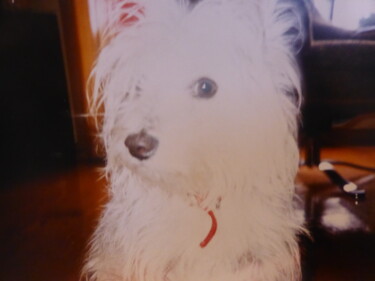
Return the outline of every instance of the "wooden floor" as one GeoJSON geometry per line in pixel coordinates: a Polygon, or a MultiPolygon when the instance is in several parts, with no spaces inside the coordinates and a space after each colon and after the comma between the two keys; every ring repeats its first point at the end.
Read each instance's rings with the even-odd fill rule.
{"type": "Polygon", "coordinates": [[[99,180],[101,173],[97,166],[83,165],[64,171],[57,172],[21,185],[1,191],[0,202],[0,281],[75,281],[79,279],[79,274],[87,241],[99,214],[100,207],[105,199],[104,180],[99,180]]]}
{"type": "MultiPolygon", "coordinates": [[[[100,178],[100,169],[94,165],[81,165],[26,182],[0,191],[0,281],[78,281],[86,245],[100,212],[101,207],[105,201],[105,180],[100,178]]],[[[303,244],[306,264],[305,280],[318,281],[375,281],[375,245],[374,241],[375,211],[375,181],[370,179],[365,185],[368,192],[368,199],[359,206],[361,212],[366,213],[367,230],[354,233],[333,234],[318,227],[313,229],[314,241],[303,244]]],[[[323,197],[336,192],[325,176],[316,169],[301,167],[298,181],[304,188],[310,198],[322,195],[323,197]]],[[[367,165],[375,166],[375,148],[358,148],[354,149],[332,149],[323,151],[323,157],[346,160],[367,165]]],[[[348,168],[337,168],[348,178],[355,180],[367,173],[348,168]]]]}

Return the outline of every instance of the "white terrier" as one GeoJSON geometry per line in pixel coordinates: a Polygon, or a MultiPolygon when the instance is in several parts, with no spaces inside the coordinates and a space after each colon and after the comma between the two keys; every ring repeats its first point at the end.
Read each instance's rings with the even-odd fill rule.
{"type": "Polygon", "coordinates": [[[300,80],[291,44],[296,38],[295,30],[299,28],[299,22],[290,4],[283,0],[205,0],[201,1],[173,0],[115,0],[106,12],[109,16],[101,28],[102,39],[105,43],[99,55],[92,77],[94,109],[104,106],[102,134],[107,154],[107,173],[110,184],[110,197],[93,238],[84,272],[87,279],[99,281],[294,281],[300,279],[299,253],[297,235],[301,228],[295,217],[292,204],[299,153],[296,141],[300,80]]]}

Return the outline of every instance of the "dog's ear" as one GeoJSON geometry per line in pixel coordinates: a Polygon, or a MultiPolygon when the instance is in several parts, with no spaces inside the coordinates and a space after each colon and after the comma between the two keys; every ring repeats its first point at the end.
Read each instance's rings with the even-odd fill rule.
{"type": "Polygon", "coordinates": [[[265,37],[264,39],[266,48],[264,50],[269,65],[273,65],[273,80],[289,99],[294,104],[299,107],[302,101],[301,86],[301,78],[299,73],[298,60],[298,55],[305,43],[305,34],[304,14],[302,4],[297,0],[264,0],[262,3],[264,4],[263,8],[269,11],[264,11],[265,37]]]}
{"type": "Polygon", "coordinates": [[[268,19],[267,23],[270,27],[266,27],[266,33],[268,33],[267,39],[270,43],[274,40],[282,42],[286,45],[296,54],[301,50],[303,46],[305,41],[305,37],[306,29],[304,17],[304,5],[298,0],[266,0],[266,2],[273,2],[273,13],[264,13],[273,16],[268,19]]]}
{"type": "Polygon", "coordinates": [[[289,39],[289,43],[291,47],[295,54],[299,54],[303,48],[306,42],[306,35],[308,32],[307,28],[308,24],[307,19],[307,13],[305,3],[304,1],[294,0],[289,0],[289,7],[285,9],[284,13],[284,17],[290,18],[293,24],[289,26],[284,35],[285,37],[289,39]]]}
{"type": "Polygon", "coordinates": [[[141,2],[143,1],[131,0],[89,0],[90,23],[93,34],[98,38],[100,42],[106,41],[118,33],[125,28],[127,28],[136,25],[144,15],[145,10],[141,2]]]}

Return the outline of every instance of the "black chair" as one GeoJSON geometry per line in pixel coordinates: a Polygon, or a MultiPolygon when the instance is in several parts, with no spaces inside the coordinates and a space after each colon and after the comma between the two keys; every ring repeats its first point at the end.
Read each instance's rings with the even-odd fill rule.
{"type": "MultiPolygon", "coordinates": [[[[321,147],[338,146],[375,146],[375,128],[363,126],[365,120],[375,119],[375,14],[361,21],[362,28],[355,30],[347,30],[334,26],[328,19],[324,19],[314,5],[313,0],[304,0],[307,13],[307,41],[301,53],[301,63],[304,80],[304,105],[302,111],[302,142],[306,149],[305,159],[302,165],[317,166],[347,195],[351,196],[356,200],[364,199],[364,191],[337,173],[332,165],[346,165],[351,167],[375,172],[374,168],[351,163],[329,160],[322,160],[320,156],[321,147]]],[[[331,1],[331,20],[333,14],[335,1],[331,1]]]]}

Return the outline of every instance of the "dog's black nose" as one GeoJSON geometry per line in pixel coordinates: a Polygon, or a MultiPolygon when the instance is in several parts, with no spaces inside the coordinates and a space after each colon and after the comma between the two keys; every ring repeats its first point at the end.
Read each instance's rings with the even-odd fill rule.
{"type": "Polygon", "coordinates": [[[136,158],[140,160],[145,160],[149,158],[154,154],[157,149],[159,143],[157,139],[152,136],[148,134],[143,130],[140,133],[132,134],[128,136],[125,140],[125,145],[128,149],[131,155],[136,158]]]}

